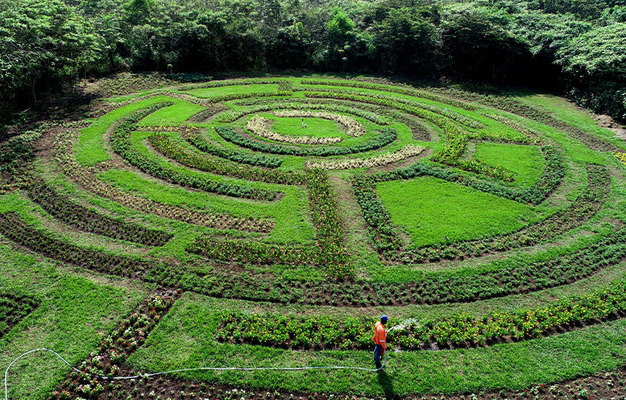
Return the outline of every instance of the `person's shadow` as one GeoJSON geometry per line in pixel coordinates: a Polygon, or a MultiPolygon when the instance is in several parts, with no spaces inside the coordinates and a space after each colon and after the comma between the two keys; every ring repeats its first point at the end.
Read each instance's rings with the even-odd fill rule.
{"type": "Polygon", "coordinates": [[[393,400],[397,399],[393,388],[393,384],[390,378],[386,372],[383,369],[378,371],[378,381],[384,391],[384,395],[387,400],[393,400]]]}

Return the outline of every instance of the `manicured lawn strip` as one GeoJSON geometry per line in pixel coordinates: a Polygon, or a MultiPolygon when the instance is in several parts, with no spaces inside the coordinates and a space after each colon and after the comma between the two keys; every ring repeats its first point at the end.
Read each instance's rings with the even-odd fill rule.
{"type": "Polygon", "coordinates": [[[238,163],[248,164],[255,166],[261,166],[269,168],[276,168],[280,166],[282,162],[281,158],[271,156],[250,154],[234,149],[228,149],[217,145],[207,140],[198,130],[186,129],[183,133],[184,138],[201,151],[222,158],[238,163]]]}
{"type": "MultiPolygon", "coordinates": [[[[390,355],[386,370],[396,395],[415,393],[445,393],[506,387],[518,389],[542,382],[546,383],[616,368],[626,353],[621,343],[626,339],[626,321],[622,319],[559,335],[511,344],[500,344],[485,348],[433,352],[427,351],[395,353],[390,355]]],[[[267,348],[261,346],[218,344],[213,337],[219,323],[219,312],[212,304],[212,300],[185,294],[149,337],[145,345],[130,357],[129,362],[133,365],[148,371],[195,366],[267,366],[344,365],[366,367],[373,365],[371,351],[328,351],[306,352],[267,348]]],[[[310,371],[306,373],[262,372],[230,372],[226,374],[207,372],[186,373],[182,376],[220,383],[256,388],[268,387],[307,392],[360,393],[382,396],[383,392],[376,375],[355,371],[310,371]]]]}
{"type": "Polygon", "coordinates": [[[124,192],[113,186],[106,183],[97,177],[95,170],[79,165],[72,156],[73,133],[65,132],[59,135],[54,147],[54,160],[64,173],[79,185],[94,194],[108,199],[130,208],[143,212],[147,210],[161,217],[177,220],[220,229],[240,229],[258,232],[269,232],[272,228],[274,223],[270,220],[256,220],[249,218],[239,218],[224,214],[210,214],[200,212],[187,208],[172,206],[124,192]]]}
{"type": "MultiPolygon", "coordinates": [[[[626,280],[622,279],[580,297],[570,297],[549,306],[522,309],[514,313],[499,312],[485,315],[476,318],[464,313],[454,314],[444,319],[432,319],[409,323],[394,330],[394,323],[389,325],[388,344],[403,350],[428,350],[436,346],[440,348],[453,348],[490,345],[511,340],[518,341],[556,334],[605,321],[626,317],[626,280]]],[[[298,316],[275,314],[246,314],[241,312],[225,311],[220,316],[221,322],[216,335],[218,341],[238,344],[242,343],[292,349],[311,350],[368,350],[372,348],[371,331],[376,319],[371,317],[353,318],[333,318],[325,316],[298,316]]]]}
{"type": "Polygon", "coordinates": [[[432,177],[424,177],[411,180],[401,180],[382,182],[376,185],[376,190],[389,214],[394,225],[408,232],[411,236],[411,247],[418,247],[441,243],[461,241],[494,236],[518,230],[529,224],[537,221],[539,216],[530,206],[432,177]]]}
{"type": "Polygon", "coordinates": [[[551,239],[583,224],[600,212],[609,197],[611,189],[611,179],[606,169],[597,165],[589,164],[587,168],[588,186],[576,199],[571,205],[554,213],[547,218],[534,222],[518,231],[503,235],[499,235],[487,239],[449,245],[442,245],[421,249],[409,249],[407,253],[397,258],[414,262],[422,262],[426,260],[437,260],[441,258],[461,258],[477,256],[494,251],[504,251],[514,248],[534,245],[551,239]]]}
{"type": "Polygon", "coordinates": [[[131,133],[135,130],[137,121],[143,117],[155,111],[156,108],[162,108],[163,104],[156,105],[154,109],[150,109],[136,113],[117,126],[112,136],[112,146],[114,151],[132,164],[147,174],[155,176],[170,182],[184,186],[203,190],[207,192],[232,196],[237,197],[271,201],[277,197],[277,193],[262,189],[256,189],[245,186],[224,182],[218,182],[204,177],[204,179],[196,175],[187,174],[167,167],[147,157],[136,149],[133,145],[131,139],[131,133]]]}
{"type": "MultiPolygon", "coordinates": [[[[121,318],[129,312],[145,293],[138,285],[134,287],[125,282],[112,282],[104,278],[74,276],[63,268],[57,268],[51,263],[34,256],[16,252],[4,244],[0,249],[2,272],[0,276],[0,289],[14,291],[35,295],[41,299],[41,305],[27,316],[0,340],[0,364],[5,368],[17,356],[32,349],[44,347],[56,350],[75,365],[96,348],[104,332],[110,331],[121,318]]],[[[18,362],[11,370],[9,381],[10,399],[44,400],[49,397],[57,384],[68,373],[69,368],[50,355],[33,355],[18,362]]],[[[2,384],[0,394],[4,399],[4,388],[2,384]]]]}
{"type": "Polygon", "coordinates": [[[253,95],[254,98],[257,94],[266,93],[276,93],[278,90],[278,84],[244,84],[237,82],[233,82],[232,86],[210,87],[203,87],[203,85],[197,86],[191,86],[195,89],[183,90],[187,88],[181,88],[181,91],[184,91],[189,94],[202,98],[223,98],[224,96],[239,95],[253,95]]]}
{"type": "Polygon", "coordinates": [[[568,257],[531,264],[523,263],[504,268],[467,271],[447,276],[437,274],[425,277],[414,283],[395,285],[362,282],[357,284],[342,283],[320,284],[309,282],[300,285],[283,281],[265,282],[247,274],[235,275],[215,271],[199,272],[181,265],[168,265],[141,258],[120,256],[95,249],[80,247],[55,238],[44,232],[25,225],[14,213],[0,215],[0,232],[8,238],[32,250],[54,258],[90,269],[125,276],[142,278],[147,281],[219,297],[239,298],[286,303],[347,305],[346,306],[378,304],[385,305],[427,302],[431,304],[464,301],[504,296],[514,293],[538,290],[551,286],[562,285],[588,276],[605,267],[619,263],[626,257],[626,229],[616,232],[568,257]]]}
{"type": "Polygon", "coordinates": [[[300,137],[305,135],[322,138],[331,137],[340,137],[345,138],[347,135],[339,129],[339,124],[335,121],[318,117],[286,117],[276,116],[272,114],[261,114],[261,116],[272,120],[272,130],[277,133],[287,136],[300,137]],[[307,124],[306,128],[302,127],[302,119],[307,124]]]}
{"type": "Polygon", "coordinates": [[[539,108],[544,112],[551,115],[555,118],[573,126],[577,127],[602,139],[612,143],[626,151],[626,143],[618,138],[614,132],[610,129],[601,127],[590,112],[564,99],[553,95],[541,94],[534,94],[527,96],[521,96],[516,99],[521,102],[539,108]]]}
{"type": "Polygon", "coordinates": [[[344,155],[368,151],[381,148],[391,143],[397,139],[397,132],[393,129],[387,128],[383,130],[381,135],[376,136],[363,143],[357,145],[341,147],[342,146],[330,147],[294,147],[281,145],[268,142],[252,140],[237,132],[231,126],[219,126],[214,129],[223,139],[240,146],[248,148],[252,150],[268,153],[285,155],[308,156],[322,156],[344,155]]]}
{"type": "Polygon", "coordinates": [[[149,115],[148,115],[138,122],[138,126],[152,126],[175,125],[181,124],[191,117],[204,109],[202,106],[183,101],[182,101],[170,106],[162,108],[149,115]]]}
{"type": "Polygon", "coordinates": [[[90,127],[82,129],[78,143],[75,148],[75,159],[80,165],[87,166],[93,166],[100,162],[111,159],[104,145],[103,136],[112,125],[122,118],[126,117],[139,110],[164,102],[172,102],[176,103],[181,101],[165,96],[156,96],[151,98],[133,103],[110,112],[94,121],[90,127]]]}
{"type": "Polygon", "coordinates": [[[486,95],[478,93],[465,91],[457,88],[447,87],[445,88],[437,88],[436,91],[459,98],[470,101],[477,101],[483,104],[527,118],[533,121],[542,123],[557,129],[576,139],[592,150],[601,151],[616,151],[620,148],[614,144],[587,132],[579,127],[562,121],[536,107],[524,103],[510,96],[486,95]]]}
{"type": "Polygon", "coordinates": [[[436,102],[445,104],[471,111],[476,111],[476,106],[466,103],[450,98],[445,97],[426,90],[418,89],[411,87],[395,86],[379,84],[354,80],[328,79],[323,79],[313,78],[311,79],[302,79],[300,82],[301,85],[314,85],[337,86],[361,88],[401,94],[413,97],[418,97],[436,102]]]}
{"type": "Polygon", "coordinates": [[[304,184],[304,176],[300,173],[275,170],[267,170],[259,168],[243,166],[229,161],[206,157],[188,150],[173,141],[166,134],[157,134],[150,136],[149,140],[152,146],[159,152],[165,156],[174,160],[188,167],[198,169],[220,175],[227,175],[243,179],[259,181],[278,184],[304,184]]]}
{"type": "Polygon", "coordinates": [[[322,99],[316,99],[298,98],[297,97],[286,99],[282,98],[278,99],[257,99],[245,100],[238,102],[236,109],[222,113],[215,118],[215,122],[222,123],[231,123],[245,116],[258,113],[284,110],[295,111],[323,111],[339,113],[362,118],[377,125],[388,125],[394,121],[390,118],[371,111],[355,107],[349,102],[344,103],[335,101],[331,103],[326,102],[322,99]]]}
{"type": "Polygon", "coordinates": [[[308,208],[306,191],[302,188],[293,186],[284,187],[284,196],[280,201],[273,203],[244,202],[225,197],[212,196],[206,193],[186,190],[182,188],[162,185],[155,181],[144,178],[131,171],[111,170],[99,174],[98,177],[123,191],[133,193],[142,198],[171,206],[182,207],[214,213],[223,213],[240,218],[249,218],[260,219],[273,218],[273,228],[269,233],[268,240],[281,243],[294,242],[308,242],[313,240],[314,234],[308,208]]]}
{"type": "Polygon", "coordinates": [[[151,246],[161,246],[171,239],[172,235],[163,231],[148,229],[136,224],[126,222],[120,219],[115,219],[76,203],[57,192],[40,177],[34,177],[32,183],[27,190],[28,196],[50,214],[66,223],[86,232],[107,236],[116,239],[139,243],[151,246]]]}
{"type": "Polygon", "coordinates": [[[500,166],[514,173],[515,175],[514,184],[523,187],[528,187],[534,185],[540,180],[544,170],[544,160],[540,151],[537,147],[521,145],[483,142],[478,142],[476,146],[475,158],[479,161],[492,166],[500,166]]]}
{"type": "Polygon", "coordinates": [[[555,213],[546,219],[537,222],[525,228],[507,235],[496,236],[488,239],[423,247],[402,252],[397,252],[403,247],[388,212],[374,190],[372,177],[357,177],[354,181],[355,194],[364,214],[365,220],[372,230],[372,238],[377,250],[387,258],[409,262],[422,262],[479,256],[494,251],[504,251],[515,248],[537,244],[582,224],[599,212],[609,196],[611,184],[607,171],[601,166],[589,164],[587,170],[589,185],[585,190],[570,206],[555,213]]]}
{"type": "Polygon", "coordinates": [[[325,273],[331,277],[342,279],[351,278],[353,274],[352,268],[344,245],[344,233],[337,210],[335,197],[328,182],[328,175],[321,169],[312,169],[306,171],[306,180],[313,223],[315,227],[317,246],[313,247],[271,245],[259,243],[216,239],[209,237],[201,237],[194,241],[187,250],[192,253],[223,261],[236,261],[242,263],[296,265],[317,265],[324,268],[325,273]]]}

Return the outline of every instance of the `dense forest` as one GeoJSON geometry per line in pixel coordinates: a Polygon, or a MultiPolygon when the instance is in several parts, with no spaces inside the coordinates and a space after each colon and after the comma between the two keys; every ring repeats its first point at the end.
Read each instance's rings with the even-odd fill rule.
{"type": "Polygon", "coordinates": [[[440,0],[62,0],[2,0],[0,6],[0,102],[5,110],[35,103],[41,94],[55,92],[80,78],[122,71],[156,70],[171,73],[191,72],[270,71],[364,72],[435,81],[445,78],[457,81],[530,86],[565,92],[588,108],[626,120],[626,0],[440,0]]]}

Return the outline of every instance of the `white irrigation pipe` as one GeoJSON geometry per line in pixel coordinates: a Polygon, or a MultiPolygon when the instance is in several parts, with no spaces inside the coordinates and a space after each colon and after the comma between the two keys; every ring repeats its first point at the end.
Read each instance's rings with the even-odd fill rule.
{"type": "MultiPolygon", "coordinates": [[[[9,365],[5,371],[4,378],[5,400],[8,400],[8,374],[10,369],[17,361],[26,356],[36,352],[48,352],[54,355],[74,371],[88,376],[92,378],[107,380],[126,380],[144,378],[179,372],[204,371],[230,371],[234,370],[245,371],[269,370],[280,371],[320,370],[356,370],[370,372],[377,372],[381,370],[385,367],[387,359],[387,353],[386,351],[380,368],[369,368],[345,366],[328,366],[306,367],[204,367],[181,369],[171,370],[160,372],[129,376],[110,377],[91,374],[80,370],[73,366],[59,354],[53,350],[45,348],[38,348],[22,354],[13,360],[9,365]]],[[[403,323],[390,328],[388,333],[395,329],[405,328],[407,325],[418,322],[412,318],[403,323]]]]}
{"type": "Polygon", "coordinates": [[[45,348],[38,348],[22,354],[11,362],[5,371],[4,378],[5,400],[8,400],[8,374],[9,370],[17,361],[26,356],[36,352],[50,352],[76,372],[87,375],[92,378],[107,380],[124,380],[144,378],[179,372],[202,371],[228,371],[232,370],[249,371],[264,370],[287,371],[310,370],[325,370],[336,369],[357,370],[369,372],[376,372],[381,370],[385,367],[386,361],[386,353],[380,368],[373,369],[369,368],[344,366],[328,366],[306,367],[205,367],[169,370],[167,371],[130,376],[126,376],[110,377],[91,374],[80,370],[76,368],[55,351],[45,348]]]}

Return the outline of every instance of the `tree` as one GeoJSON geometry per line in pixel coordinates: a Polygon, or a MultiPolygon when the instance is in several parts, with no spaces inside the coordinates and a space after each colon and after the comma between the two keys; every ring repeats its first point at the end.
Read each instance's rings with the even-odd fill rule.
{"type": "Polygon", "coordinates": [[[437,33],[433,24],[411,9],[403,8],[390,11],[383,21],[373,27],[376,64],[381,71],[389,73],[403,73],[411,75],[434,75],[437,70],[436,61],[439,45],[437,33]]]}
{"type": "Polygon", "coordinates": [[[75,10],[58,0],[8,0],[9,6],[0,11],[0,20],[4,21],[0,29],[0,97],[6,100],[22,94],[28,89],[35,103],[40,90],[69,82],[77,78],[81,72],[85,74],[97,60],[103,44],[101,38],[95,32],[92,24],[76,14],[75,10]]]}
{"type": "Polygon", "coordinates": [[[501,81],[516,73],[516,68],[524,70],[524,62],[530,58],[527,46],[521,39],[511,33],[506,24],[513,21],[502,19],[500,15],[491,15],[485,10],[468,4],[448,10],[448,15],[444,16],[441,28],[441,34],[442,46],[445,51],[444,58],[444,67],[449,73],[462,77],[476,79],[488,79],[494,81],[501,81]]]}

